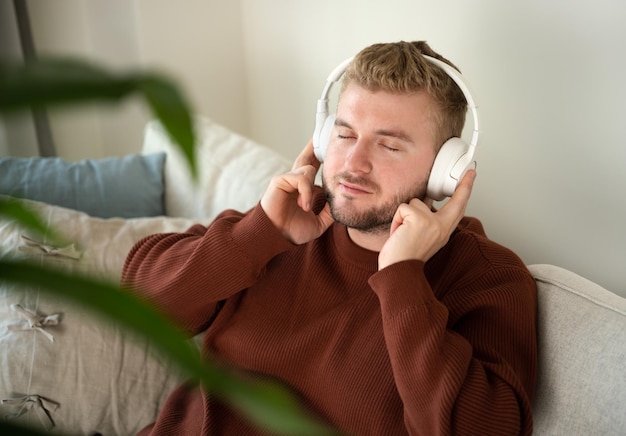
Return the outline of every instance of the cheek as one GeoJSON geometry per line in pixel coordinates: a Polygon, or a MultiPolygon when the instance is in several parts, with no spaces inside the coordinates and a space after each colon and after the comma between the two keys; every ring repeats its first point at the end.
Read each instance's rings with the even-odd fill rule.
{"type": "Polygon", "coordinates": [[[415,171],[421,175],[426,178],[428,177],[431,171],[436,155],[434,151],[429,151],[431,152],[426,152],[422,153],[421,157],[416,161],[415,166],[415,171]]]}
{"type": "Polygon", "coordinates": [[[340,168],[341,164],[344,160],[343,156],[340,155],[339,151],[339,147],[335,146],[332,142],[328,146],[324,160],[323,170],[327,171],[336,172],[337,169],[340,168]]]}
{"type": "Polygon", "coordinates": [[[333,178],[337,175],[339,171],[335,168],[332,160],[325,160],[320,170],[321,172],[321,179],[323,186],[327,187],[331,187],[333,178]]]}
{"type": "Polygon", "coordinates": [[[411,162],[406,162],[400,165],[390,166],[381,171],[380,167],[376,178],[381,181],[381,185],[387,187],[389,193],[397,194],[400,193],[405,194],[409,191],[415,194],[425,186],[429,178],[433,160],[432,156],[425,156],[423,159],[415,160],[411,162]]]}

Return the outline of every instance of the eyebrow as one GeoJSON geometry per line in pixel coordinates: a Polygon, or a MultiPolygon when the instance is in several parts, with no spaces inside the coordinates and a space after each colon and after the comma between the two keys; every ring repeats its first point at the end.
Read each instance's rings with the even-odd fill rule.
{"type": "MultiPolygon", "coordinates": [[[[398,130],[394,130],[380,129],[375,131],[377,135],[390,137],[399,139],[406,142],[413,143],[413,139],[407,134],[405,132],[398,130]]],[[[335,123],[336,126],[349,128],[349,129],[353,130],[352,126],[346,121],[340,118],[336,118],[335,123]]]]}

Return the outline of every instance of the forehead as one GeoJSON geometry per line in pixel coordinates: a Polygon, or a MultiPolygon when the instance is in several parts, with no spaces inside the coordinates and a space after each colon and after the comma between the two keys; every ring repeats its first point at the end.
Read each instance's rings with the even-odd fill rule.
{"type": "Polygon", "coordinates": [[[422,132],[426,130],[432,133],[434,126],[433,116],[435,105],[434,100],[424,91],[405,94],[382,91],[371,91],[354,84],[350,84],[344,89],[339,97],[337,109],[337,118],[355,128],[376,130],[380,129],[405,131],[414,134],[418,131],[422,132]]]}

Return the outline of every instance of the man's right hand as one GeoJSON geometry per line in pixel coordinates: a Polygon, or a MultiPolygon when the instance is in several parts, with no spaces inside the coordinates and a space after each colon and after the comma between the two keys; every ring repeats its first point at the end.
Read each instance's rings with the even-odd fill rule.
{"type": "Polygon", "coordinates": [[[261,207],[272,222],[290,242],[298,245],[306,243],[317,238],[323,234],[334,221],[331,215],[328,202],[317,216],[312,210],[313,188],[317,168],[312,165],[304,165],[293,169],[291,172],[273,177],[261,200],[261,207]]]}

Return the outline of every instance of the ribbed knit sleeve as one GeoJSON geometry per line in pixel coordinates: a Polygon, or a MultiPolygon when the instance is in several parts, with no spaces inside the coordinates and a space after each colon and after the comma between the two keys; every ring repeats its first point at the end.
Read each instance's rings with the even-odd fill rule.
{"type": "MultiPolygon", "coordinates": [[[[403,400],[405,424],[410,434],[454,435],[499,434],[532,434],[531,402],[536,376],[536,338],[535,321],[536,290],[534,281],[518,259],[499,248],[495,252],[501,257],[495,264],[485,254],[491,245],[477,246],[483,255],[470,257],[477,259],[472,273],[463,272],[462,280],[455,282],[460,273],[448,265],[450,286],[437,298],[426,277],[423,263],[416,261],[398,263],[382,270],[371,277],[369,281],[381,304],[384,335],[399,395],[403,400]]],[[[476,250],[476,244],[470,244],[470,250],[476,250]]]]}
{"type": "Polygon", "coordinates": [[[132,248],[126,260],[122,274],[122,284],[134,289],[160,308],[191,334],[195,334],[204,329],[213,317],[217,303],[248,287],[256,281],[270,259],[279,253],[291,249],[292,245],[282,237],[260,207],[258,206],[245,215],[235,211],[225,211],[208,228],[201,225],[195,225],[183,233],[157,234],[144,238],[132,248]]]}

